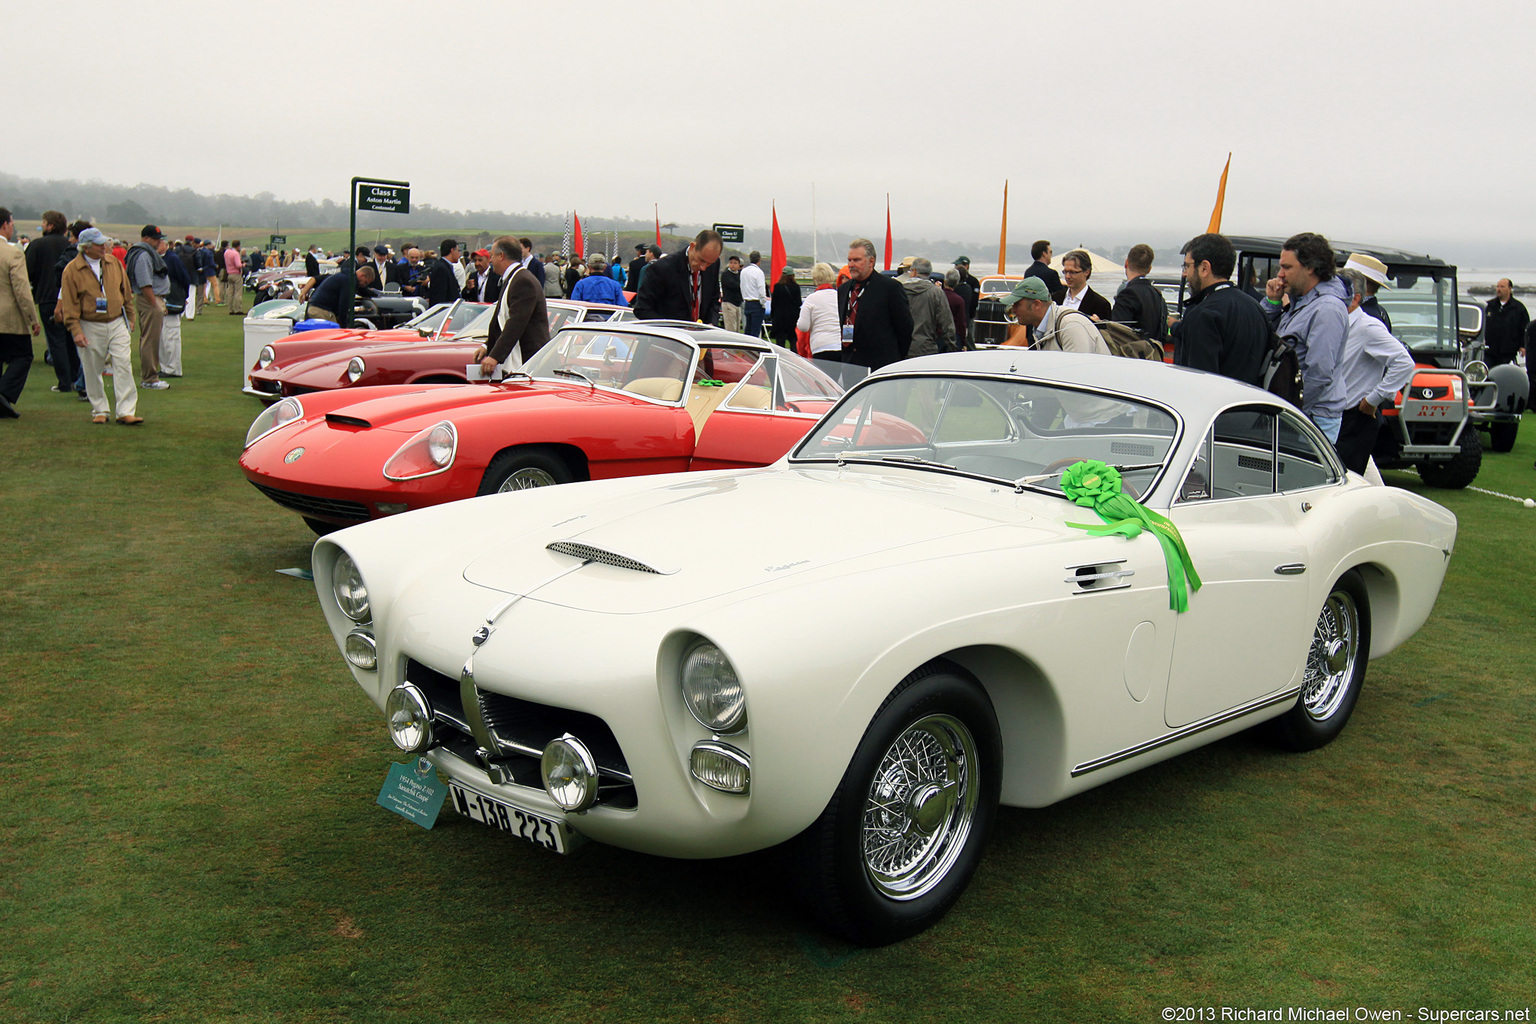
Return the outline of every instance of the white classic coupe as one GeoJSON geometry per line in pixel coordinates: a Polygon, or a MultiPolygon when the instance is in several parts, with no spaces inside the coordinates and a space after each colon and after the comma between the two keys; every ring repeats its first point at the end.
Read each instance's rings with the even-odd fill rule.
{"type": "Polygon", "coordinates": [[[324,613],[356,680],[383,712],[394,743],[445,777],[458,812],[562,852],[588,840],[681,859],[736,855],[793,840],[797,885],[825,926],[859,944],[889,943],[928,928],[948,910],[973,875],[999,804],[1037,808],[1261,722],[1284,747],[1305,751],[1331,741],[1352,714],[1369,659],[1392,652],[1430,615],[1455,541],[1455,516],[1428,499],[1345,472],[1325,438],[1295,408],[1245,384],[1173,366],[1106,356],[1003,350],[925,357],[884,368],[850,391],[785,458],[768,468],[580,483],[458,502],[348,528],[316,542],[313,573],[324,613]]]}

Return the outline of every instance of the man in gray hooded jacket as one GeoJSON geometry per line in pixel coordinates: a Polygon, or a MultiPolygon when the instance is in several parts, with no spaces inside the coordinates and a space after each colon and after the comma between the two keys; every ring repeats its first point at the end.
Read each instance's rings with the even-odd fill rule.
{"type": "Polygon", "coordinates": [[[1343,412],[1350,404],[1340,367],[1348,329],[1347,289],[1337,277],[1335,255],[1325,237],[1307,231],[1289,238],[1282,246],[1278,276],[1266,282],[1266,300],[1261,304],[1269,321],[1281,338],[1293,341],[1302,376],[1302,409],[1332,442],[1337,442],[1343,412]],[[1282,294],[1290,296],[1289,308],[1282,308],[1282,294]]]}
{"type": "Polygon", "coordinates": [[[954,320],[941,288],[931,279],[932,265],[930,260],[919,257],[913,260],[907,277],[901,279],[911,311],[913,324],[911,345],[907,357],[913,357],[954,350],[956,338],[954,320]]]}

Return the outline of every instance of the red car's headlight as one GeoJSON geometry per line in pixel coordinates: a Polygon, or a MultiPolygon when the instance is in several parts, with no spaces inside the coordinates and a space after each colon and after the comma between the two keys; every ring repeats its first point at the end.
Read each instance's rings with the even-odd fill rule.
{"type": "Polygon", "coordinates": [[[390,457],[383,466],[383,474],[387,479],[401,481],[424,477],[443,472],[452,465],[456,453],[457,433],[452,421],[443,421],[417,433],[390,457]]]}
{"type": "Polygon", "coordinates": [[[248,448],[260,438],[284,425],[303,418],[304,413],[302,404],[298,398],[288,397],[270,406],[255,418],[246,436],[244,447],[248,448]]]}

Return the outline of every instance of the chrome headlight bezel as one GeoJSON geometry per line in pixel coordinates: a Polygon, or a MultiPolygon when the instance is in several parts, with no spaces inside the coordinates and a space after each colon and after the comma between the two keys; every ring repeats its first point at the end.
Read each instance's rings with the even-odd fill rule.
{"type": "Polygon", "coordinates": [[[287,397],[269,406],[253,420],[245,439],[244,448],[248,448],[263,437],[272,432],[304,417],[304,411],[302,403],[298,397],[287,397]]]}
{"type": "Polygon", "coordinates": [[[263,346],[258,354],[257,363],[257,369],[266,369],[275,362],[275,349],[269,344],[263,346]]]}
{"type": "Polygon", "coordinates": [[[542,753],[540,761],[541,778],[546,792],[555,803],[568,813],[579,813],[588,809],[596,802],[599,785],[599,773],[595,759],[585,744],[571,734],[567,733],[547,744],[542,753]]]}
{"type": "Polygon", "coordinates": [[[360,356],[353,356],[349,361],[345,370],[345,375],[349,383],[355,384],[361,379],[366,370],[366,364],[364,359],[360,356]]]}
{"type": "Polygon", "coordinates": [[[697,723],[714,734],[734,734],[745,730],[747,720],[745,691],[733,664],[719,647],[706,639],[701,638],[688,646],[680,658],[678,673],[679,685],[684,705],[697,723]]]}
{"type": "Polygon", "coordinates": [[[392,741],[401,750],[408,753],[421,754],[436,745],[432,725],[433,713],[430,703],[422,691],[412,683],[404,682],[393,688],[386,699],[385,710],[386,724],[392,741]]]}
{"type": "Polygon", "coordinates": [[[388,480],[403,481],[423,478],[439,474],[451,468],[455,459],[458,439],[456,427],[451,420],[444,420],[420,431],[403,444],[383,465],[382,474],[388,480]]]}
{"type": "Polygon", "coordinates": [[[360,571],[355,562],[347,552],[341,551],[332,569],[332,592],[338,608],[343,614],[354,622],[363,623],[370,621],[371,610],[367,588],[360,571]]]}

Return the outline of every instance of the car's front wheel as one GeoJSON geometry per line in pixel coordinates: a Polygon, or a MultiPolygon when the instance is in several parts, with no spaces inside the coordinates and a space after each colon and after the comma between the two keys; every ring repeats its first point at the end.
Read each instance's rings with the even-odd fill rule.
{"type": "Polygon", "coordinates": [[[483,495],[549,486],[571,482],[573,476],[568,466],[556,456],[544,451],[535,450],[515,451],[499,453],[488,466],[477,494],[483,495]]]}
{"type": "Polygon", "coordinates": [[[976,869],[996,811],[1001,779],[1001,741],[991,701],[976,683],[955,673],[926,669],[913,673],[892,693],[868,727],[835,794],[817,821],[800,838],[800,882],[809,907],[829,929],[861,945],[882,945],[914,935],[938,921],[956,901],[976,869]]]}
{"type": "Polygon", "coordinates": [[[1342,731],[1357,702],[1369,658],[1370,618],[1367,594],[1358,573],[1350,570],[1334,584],[1319,614],[1304,671],[1302,691],[1294,708],[1273,721],[1275,738],[1286,748],[1297,751],[1313,750],[1328,743],[1342,731]]]}

